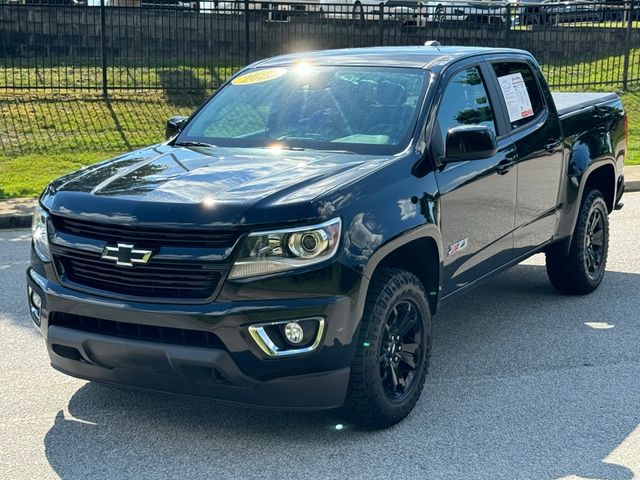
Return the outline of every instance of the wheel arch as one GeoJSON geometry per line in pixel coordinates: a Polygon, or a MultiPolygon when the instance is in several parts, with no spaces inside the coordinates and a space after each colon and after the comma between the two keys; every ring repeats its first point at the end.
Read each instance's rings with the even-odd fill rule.
{"type": "Polygon", "coordinates": [[[594,165],[594,168],[587,175],[582,189],[580,198],[582,199],[586,192],[590,191],[591,189],[596,188],[603,194],[608,211],[610,214],[612,212],[615,206],[616,190],[616,177],[614,164],[608,162],[601,165],[594,165]]]}
{"type": "Polygon", "coordinates": [[[410,272],[416,275],[422,283],[428,298],[431,315],[436,313],[440,298],[440,284],[442,272],[442,262],[443,258],[441,237],[438,229],[434,224],[429,224],[412,231],[386,243],[376,250],[367,263],[363,272],[364,279],[362,283],[358,298],[358,312],[360,319],[364,310],[364,304],[369,290],[370,280],[380,268],[399,268],[410,272]]]}
{"type": "Polygon", "coordinates": [[[573,201],[566,197],[556,237],[563,244],[563,249],[568,252],[575,229],[584,196],[593,188],[600,190],[604,196],[609,214],[613,211],[617,197],[618,185],[615,162],[611,159],[606,159],[596,162],[591,162],[585,169],[575,170],[569,180],[566,187],[569,191],[573,188],[576,193],[573,201]]]}

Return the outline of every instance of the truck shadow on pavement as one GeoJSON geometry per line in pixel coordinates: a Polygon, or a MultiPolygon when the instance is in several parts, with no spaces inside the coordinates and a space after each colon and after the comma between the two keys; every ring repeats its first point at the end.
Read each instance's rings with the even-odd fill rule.
{"type": "Polygon", "coordinates": [[[639,476],[640,443],[630,438],[640,439],[640,371],[638,346],[640,342],[640,297],[637,293],[640,275],[608,271],[603,284],[596,293],[583,297],[558,296],[548,284],[543,266],[521,265],[497,277],[441,311],[435,323],[432,369],[425,390],[414,412],[402,423],[386,431],[366,432],[345,425],[339,428],[340,417],[332,412],[295,413],[256,410],[219,404],[205,400],[134,391],[88,383],[72,395],[67,410],[59,412],[45,438],[46,458],[61,478],[99,477],[316,478],[408,478],[497,479],[590,478],[620,480],[639,476]]]}

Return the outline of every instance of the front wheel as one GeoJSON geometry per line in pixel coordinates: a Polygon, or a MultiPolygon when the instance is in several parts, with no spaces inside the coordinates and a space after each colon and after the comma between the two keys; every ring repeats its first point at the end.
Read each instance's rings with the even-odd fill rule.
{"type": "Polygon", "coordinates": [[[602,194],[599,190],[592,190],[586,193],[581,205],[568,254],[557,247],[552,247],[546,254],[546,266],[549,279],[554,288],[564,293],[573,294],[586,294],[591,292],[599,286],[604,276],[608,251],[609,239],[609,223],[607,207],[602,194]]]}
{"type": "Polygon", "coordinates": [[[431,320],[428,300],[421,282],[416,276],[406,271],[394,269],[382,269],[373,277],[367,297],[356,356],[353,363],[347,396],[343,410],[349,421],[366,428],[385,428],[396,424],[410,413],[420,396],[427,374],[431,345],[431,320]]]}

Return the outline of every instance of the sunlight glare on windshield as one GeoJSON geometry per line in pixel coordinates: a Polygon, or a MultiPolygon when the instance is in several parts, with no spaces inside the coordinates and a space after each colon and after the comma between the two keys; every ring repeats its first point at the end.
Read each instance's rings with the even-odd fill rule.
{"type": "Polygon", "coordinates": [[[309,75],[312,71],[312,66],[310,63],[306,62],[302,62],[298,63],[295,68],[295,70],[298,75],[303,77],[309,75]]]}

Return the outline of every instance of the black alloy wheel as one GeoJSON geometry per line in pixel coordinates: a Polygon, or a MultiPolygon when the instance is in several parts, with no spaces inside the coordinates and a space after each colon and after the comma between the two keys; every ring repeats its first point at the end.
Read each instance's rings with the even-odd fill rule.
{"type": "Polygon", "coordinates": [[[592,210],[588,220],[585,238],[584,259],[586,271],[592,280],[598,277],[603,266],[605,231],[605,221],[602,212],[598,209],[592,210]]]}
{"type": "Polygon", "coordinates": [[[380,347],[380,376],[386,395],[393,400],[400,400],[406,396],[414,384],[417,365],[421,365],[423,352],[422,345],[422,318],[415,304],[408,300],[402,300],[392,309],[387,318],[380,347]]]}

